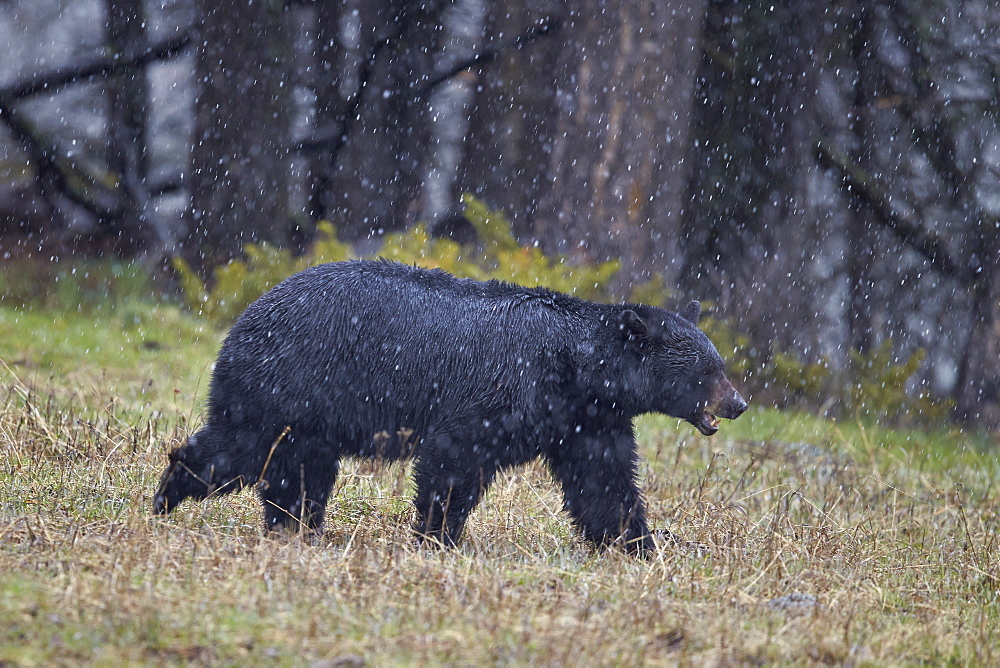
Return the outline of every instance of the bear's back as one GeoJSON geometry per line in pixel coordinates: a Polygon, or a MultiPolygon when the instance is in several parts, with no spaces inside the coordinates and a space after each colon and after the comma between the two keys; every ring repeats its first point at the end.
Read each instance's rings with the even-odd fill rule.
{"type": "Polygon", "coordinates": [[[364,413],[394,410],[423,413],[429,405],[458,415],[472,403],[539,404],[538,394],[574,375],[567,367],[572,351],[584,343],[594,325],[586,310],[599,306],[540,288],[526,288],[498,281],[483,282],[456,278],[442,271],[421,269],[388,262],[357,261],[314,266],[286,280],[249,307],[227,336],[215,368],[212,395],[220,408],[237,400],[246,406],[239,413],[287,413],[290,405],[325,407],[327,414],[349,404],[364,413]]]}
{"type": "Polygon", "coordinates": [[[360,292],[380,286],[402,292],[406,291],[416,297],[423,293],[430,293],[442,299],[451,299],[463,302],[467,306],[473,306],[478,302],[489,308],[502,307],[508,303],[516,305],[535,303],[569,313],[577,313],[586,303],[576,298],[541,287],[526,287],[494,279],[486,281],[457,277],[437,268],[423,268],[385,260],[354,260],[314,266],[289,279],[286,283],[310,286],[311,290],[338,287],[360,292]]]}

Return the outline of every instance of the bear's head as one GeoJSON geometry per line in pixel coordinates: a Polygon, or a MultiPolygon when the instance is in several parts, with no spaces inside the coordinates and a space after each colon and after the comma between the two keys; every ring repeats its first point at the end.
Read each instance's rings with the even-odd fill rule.
{"type": "Polygon", "coordinates": [[[691,301],[680,314],[653,307],[626,308],[621,313],[621,329],[639,354],[641,376],[644,380],[644,408],[686,420],[707,436],[719,430],[719,418],[736,419],[747,409],[747,404],[725,375],[725,365],[716,348],[697,325],[701,311],[699,302],[691,301]]]}
{"type": "Polygon", "coordinates": [[[163,473],[156,493],[153,499],[154,513],[165,514],[170,512],[186,498],[201,500],[213,494],[225,494],[242,488],[245,483],[242,479],[234,479],[226,474],[228,467],[228,459],[209,449],[192,448],[197,442],[197,435],[192,435],[186,444],[172,451],[169,455],[169,464],[163,473]]]}

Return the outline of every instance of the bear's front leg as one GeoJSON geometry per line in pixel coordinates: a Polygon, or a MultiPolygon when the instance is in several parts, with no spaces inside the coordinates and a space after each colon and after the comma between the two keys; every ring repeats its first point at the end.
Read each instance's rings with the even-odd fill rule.
{"type": "Polygon", "coordinates": [[[547,457],[552,474],[562,484],[565,507],[584,536],[598,547],[617,546],[636,556],[649,557],[656,547],[646,524],[644,501],[636,483],[637,453],[631,425],[626,425],[591,434],[574,428],[571,435],[552,448],[547,457]]]}
{"type": "Polygon", "coordinates": [[[482,463],[480,457],[473,457],[471,448],[431,447],[424,449],[418,457],[414,466],[414,474],[417,491],[414,503],[417,513],[417,521],[413,528],[419,540],[433,539],[447,546],[456,546],[468,517],[494,478],[496,470],[482,463]]]}

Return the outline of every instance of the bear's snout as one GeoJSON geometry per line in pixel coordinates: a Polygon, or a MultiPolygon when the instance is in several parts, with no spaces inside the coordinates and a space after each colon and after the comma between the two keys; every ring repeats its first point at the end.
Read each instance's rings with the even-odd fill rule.
{"type": "Polygon", "coordinates": [[[168,503],[166,495],[162,493],[157,493],[153,499],[153,512],[160,515],[168,513],[172,508],[168,503]]]}
{"type": "Polygon", "coordinates": [[[734,389],[730,403],[731,407],[731,415],[721,415],[729,419],[735,419],[744,413],[748,407],[747,403],[738,392],[734,389]]]}
{"type": "Polygon", "coordinates": [[[720,383],[719,391],[714,401],[710,402],[709,411],[718,417],[726,419],[736,419],[746,411],[748,407],[747,403],[727,379],[720,383]]]}
{"type": "Polygon", "coordinates": [[[704,408],[690,421],[705,435],[712,435],[719,430],[719,418],[728,419],[736,419],[747,410],[748,404],[724,376],[716,384],[710,400],[704,404],[704,408]]]}

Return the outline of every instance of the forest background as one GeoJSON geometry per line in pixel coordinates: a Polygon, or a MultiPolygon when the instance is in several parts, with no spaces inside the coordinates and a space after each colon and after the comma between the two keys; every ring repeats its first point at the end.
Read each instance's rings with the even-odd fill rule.
{"type": "MultiPolygon", "coordinates": [[[[728,326],[722,333],[755,400],[779,405],[807,401],[834,413],[852,392],[892,384],[916,402],[895,401],[904,413],[949,414],[960,422],[997,429],[1000,416],[1000,7],[986,0],[838,1],[744,3],[727,0],[511,1],[470,0],[297,2],[90,0],[6,1],[0,4],[0,38],[5,56],[0,75],[0,244],[6,265],[36,285],[91,257],[139,261],[154,273],[188,267],[212,287],[215,267],[245,260],[249,243],[306,254],[327,220],[357,254],[383,253],[385,237],[422,226],[431,237],[483,244],[461,198],[465,192],[506,215],[517,243],[574,266],[615,261],[619,271],[607,280],[606,298],[653,294],[669,305],[698,297],[728,326]]],[[[18,300],[13,272],[5,270],[5,299],[18,300]]]]}

